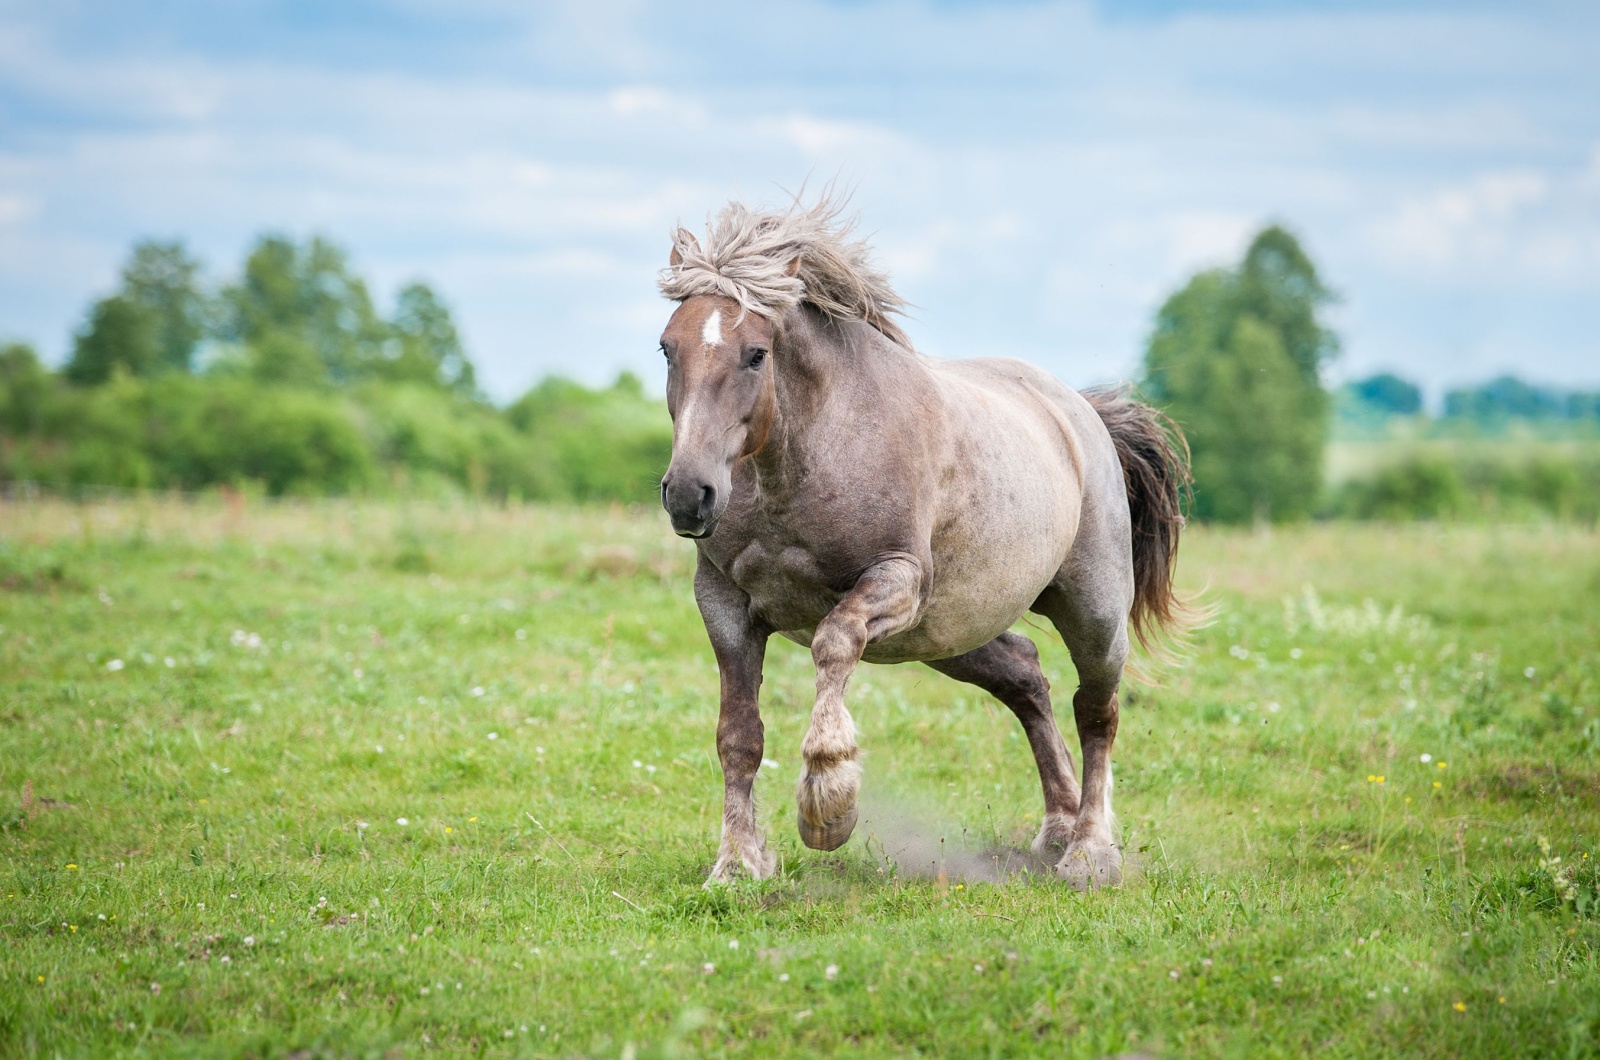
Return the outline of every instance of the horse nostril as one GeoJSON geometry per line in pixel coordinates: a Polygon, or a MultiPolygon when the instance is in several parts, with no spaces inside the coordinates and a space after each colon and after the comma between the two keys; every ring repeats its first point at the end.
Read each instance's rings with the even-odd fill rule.
{"type": "Polygon", "coordinates": [[[715,488],[709,484],[702,487],[698,516],[703,519],[709,516],[714,507],[716,495],[715,488]]]}

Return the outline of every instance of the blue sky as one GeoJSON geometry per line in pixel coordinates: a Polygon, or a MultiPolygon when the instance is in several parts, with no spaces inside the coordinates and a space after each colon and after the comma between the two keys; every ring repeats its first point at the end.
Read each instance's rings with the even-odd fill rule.
{"type": "Polygon", "coordinates": [[[59,362],[91,299],[107,292],[133,239],[183,237],[218,277],[233,271],[258,232],[325,233],[346,247],[385,303],[403,281],[424,277],[451,302],[491,395],[506,400],[549,371],[600,382],[629,367],[661,385],[654,340],[669,310],[652,286],[674,222],[696,224],[729,197],[778,203],[786,190],[840,176],[902,291],[918,306],[908,329],[921,349],[940,356],[1024,356],[1077,385],[1131,376],[1159,301],[1196,269],[1235,260],[1256,227],[1273,219],[1295,228],[1342,298],[1332,317],[1346,340],[1336,379],[1392,368],[1439,390],[1508,370],[1539,381],[1600,387],[1600,4],[1578,3],[964,3],[960,2],[530,3],[477,0],[0,2],[0,337],[28,340],[59,362]]]}

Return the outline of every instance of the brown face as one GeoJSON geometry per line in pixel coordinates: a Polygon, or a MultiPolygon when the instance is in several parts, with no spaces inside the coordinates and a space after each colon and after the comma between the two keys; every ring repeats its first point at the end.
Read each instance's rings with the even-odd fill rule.
{"type": "Polygon", "coordinates": [[[758,451],[766,441],[775,407],[775,386],[770,360],[774,329],[766,318],[741,310],[733,299],[710,295],[687,298],[671,316],[660,342],[668,364],[667,401],[674,424],[673,457],[662,483],[662,501],[677,534],[698,539],[710,535],[730,500],[733,464],[740,458],[758,451]]]}

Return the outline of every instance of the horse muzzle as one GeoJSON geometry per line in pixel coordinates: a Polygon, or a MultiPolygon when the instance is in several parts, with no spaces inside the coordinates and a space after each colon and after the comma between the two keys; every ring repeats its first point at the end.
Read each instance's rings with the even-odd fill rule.
{"type": "Polygon", "coordinates": [[[710,536],[723,510],[725,493],[715,485],[693,476],[680,474],[670,469],[661,486],[662,505],[669,515],[673,531],[680,536],[699,539],[710,536]]]}

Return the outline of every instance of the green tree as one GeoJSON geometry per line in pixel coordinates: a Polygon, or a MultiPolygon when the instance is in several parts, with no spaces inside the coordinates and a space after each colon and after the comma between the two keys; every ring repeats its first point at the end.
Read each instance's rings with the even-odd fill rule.
{"type": "Polygon", "coordinates": [[[394,352],[384,367],[384,374],[391,379],[437,386],[468,396],[476,395],[475,371],[463,348],[449,309],[425,283],[409,284],[399,293],[395,315],[391,323],[393,334],[390,346],[394,352]]]}
{"type": "Polygon", "coordinates": [[[0,433],[8,435],[28,435],[37,433],[42,425],[46,402],[54,384],[51,374],[42,364],[33,348],[25,343],[8,343],[0,347],[0,433]]]}
{"type": "Polygon", "coordinates": [[[124,295],[119,294],[98,301],[91,308],[88,320],[75,337],[72,353],[62,372],[69,381],[83,385],[97,385],[105,382],[118,371],[135,376],[153,374],[161,362],[157,318],[149,309],[124,295]]]}
{"type": "Polygon", "coordinates": [[[1320,322],[1318,310],[1333,297],[1298,242],[1286,229],[1271,225],[1256,236],[1238,268],[1208,270],[1197,275],[1162,306],[1145,353],[1142,391],[1183,426],[1193,453],[1196,516],[1220,521],[1287,520],[1307,516],[1321,488],[1322,457],[1329,415],[1329,399],[1321,384],[1321,368],[1337,351],[1337,337],[1320,322]]]}
{"type": "Polygon", "coordinates": [[[241,280],[225,289],[223,337],[238,345],[247,372],[263,379],[293,384],[348,384],[366,376],[383,360],[388,329],[375,311],[366,283],[350,271],[344,251],[319,237],[302,247],[281,236],[264,236],[248,256],[241,280]]]}
{"type": "Polygon", "coordinates": [[[206,301],[199,284],[200,264],[188,254],[181,242],[144,241],[137,244],[123,272],[123,295],[149,312],[154,318],[156,361],[159,368],[188,372],[192,369],[193,357],[205,330],[206,301]]]}
{"type": "Polygon", "coordinates": [[[1359,403],[1384,415],[1400,416],[1417,415],[1422,409],[1422,397],[1420,388],[1414,383],[1391,373],[1381,373],[1345,385],[1346,392],[1359,403]]]}

